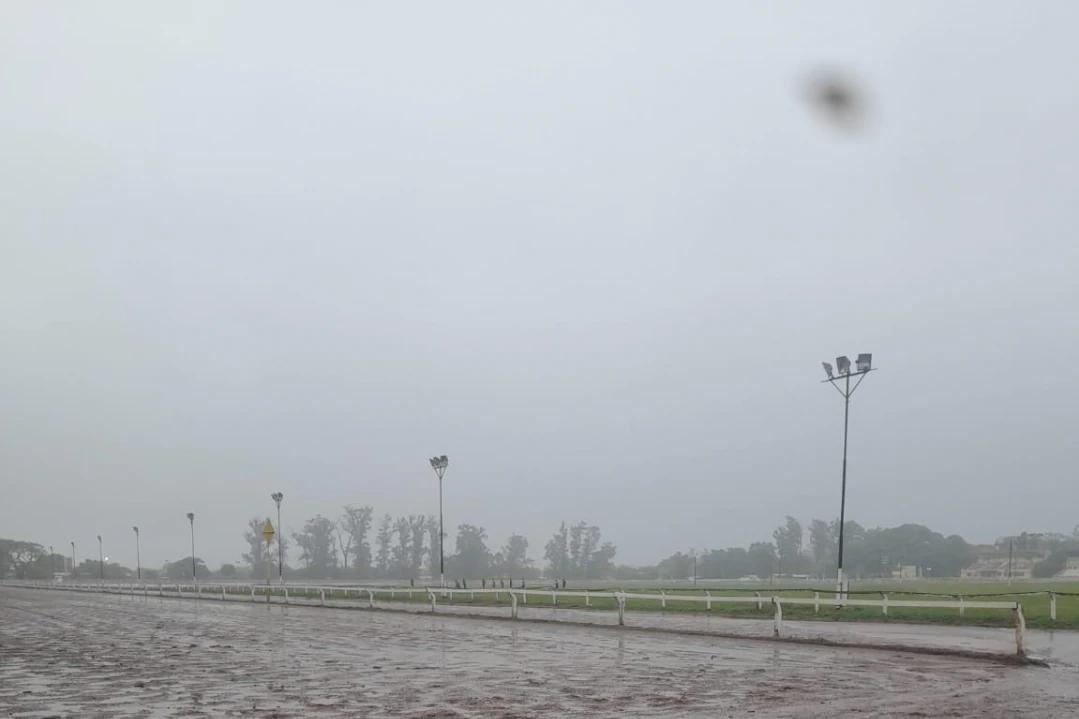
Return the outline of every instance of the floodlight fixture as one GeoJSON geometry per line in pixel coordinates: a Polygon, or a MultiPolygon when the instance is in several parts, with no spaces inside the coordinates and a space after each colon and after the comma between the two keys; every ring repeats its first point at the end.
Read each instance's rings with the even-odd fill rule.
{"type": "Polygon", "coordinates": [[[821,362],[822,366],[829,380],[834,378],[834,373],[832,364],[827,362],[821,362]]]}
{"type": "Polygon", "coordinates": [[[840,375],[849,375],[851,363],[847,356],[840,356],[836,358],[837,370],[840,375]]]}
{"type": "Polygon", "coordinates": [[[863,353],[858,355],[856,362],[856,367],[858,372],[867,372],[871,370],[872,355],[869,353],[863,353]]]}

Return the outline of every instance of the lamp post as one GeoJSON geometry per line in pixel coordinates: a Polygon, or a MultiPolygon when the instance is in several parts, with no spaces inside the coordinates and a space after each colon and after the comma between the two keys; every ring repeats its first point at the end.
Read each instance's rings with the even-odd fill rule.
{"type": "Polygon", "coordinates": [[[49,545],[50,563],[50,569],[53,576],[53,581],[55,581],[55,556],[52,545],[49,545]]]}
{"type": "Polygon", "coordinates": [[[197,578],[195,554],[195,549],[193,528],[194,516],[195,516],[193,512],[188,512],[186,516],[189,520],[191,531],[191,552],[193,576],[193,583],[197,584],[197,578]]]}
{"type": "Polygon", "coordinates": [[[440,510],[439,517],[440,539],[439,543],[440,557],[440,586],[445,588],[444,567],[444,538],[443,513],[443,501],[442,480],[445,472],[448,466],[448,459],[446,455],[442,455],[430,458],[430,463],[438,478],[439,482],[439,504],[440,510]]]}
{"type": "Polygon", "coordinates": [[[137,571],[137,580],[141,582],[141,558],[140,553],[139,530],[138,526],[133,526],[133,530],[135,534],[136,540],[137,571]]]}
{"type": "Polygon", "coordinates": [[[844,430],[841,493],[841,506],[838,543],[837,591],[836,600],[845,599],[848,583],[845,579],[843,571],[844,549],[845,499],[847,476],[847,457],[850,398],[867,374],[875,369],[871,365],[872,355],[864,353],[857,356],[855,371],[852,372],[850,359],[845,356],[837,357],[835,372],[829,362],[821,362],[828,378],[824,382],[830,383],[844,397],[844,430]],[[851,377],[859,378],[852,388],[851,377]],[[842,380],[842,387],[838,384],[842,380]]]}
{"type": "Polygon", "coordinates": [[[104,567],[103,548],[102,539],[101,535],[96,535],[99,542],[99,561],[100,577],[102,584],[104,579],[104,567]]]}
{"type": "MultiPolygon", "coordinates": [[[[283,499],[283,493],[279,492],[271,493],[271,497],[275,503],[277,508],[278,523],[277,524],[278,532],[281,532],[281,503],[283,499]]],[[[279,580],[280,584],[284,585],[283,574],[283,547],[280,540],[280,536],[278,536],[279,554],[279,580]]]]}
{"type": "Polygon", "coordinates": [[[72,567],[71,571],[73,582],[77,576],[76,572],[75,553],[75,542],[70,542],[71,547],[72,567]]]}

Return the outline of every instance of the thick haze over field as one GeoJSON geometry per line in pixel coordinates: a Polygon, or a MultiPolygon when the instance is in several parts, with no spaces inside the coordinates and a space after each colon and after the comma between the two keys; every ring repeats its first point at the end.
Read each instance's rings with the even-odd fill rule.
{"type": "Polygon", "coordinates": [[[852,399],[848,517],[868,526],[916,522],[978,542],[1023,529],[1068,531],[1079,521],[1076,429],[1079,424],[1079,209],[1079,49],[1074,42],[1079,6],[1062,2],[574,3],[38,3],[25,0],[0,11],[0,535],[94,553],[98,533],[110,558],[134,565],[133,524],[141,527],[144,565],[188,556],[188,511],[195,512],[198,553],[212,564],[239,559],[246,519],[274,512],[270,492],[283,491],[286,529],[350,503],[373,504],[377,514],[438,513],[437,482],[427,457],[447,453],[445,509],[448,531],[462,521],[487,527],[494,547],[515,531],[529,536],[534,559],[560,521],[588,520],[619,546],[618,562],[651,562],[684,547],[722,547],[766,538],[782,519],[838,516],[843,401],[823,380],[820,361],[871,351],[879,367],[852,399]],[[869,120],[857,136],[833,132],[807,109],[800,84],[819,68],[841,68],[868,92],[869,120]]]}

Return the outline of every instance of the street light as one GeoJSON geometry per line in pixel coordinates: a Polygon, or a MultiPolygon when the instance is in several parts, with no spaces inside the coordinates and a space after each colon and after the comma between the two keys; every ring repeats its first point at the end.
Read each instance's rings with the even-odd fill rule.
{"type": "Polygon", "coordinates": [[[50,569],[53,576],[53,581],[55,581],[55,556],[53,546],[49,544],[50,564],[50,569]]]}
{"type": "MultiPolygon", "coordinates": [[[[277,508],[278,523],[277,524],[278,532],[281,532],[281,503],[283,499],[283,493],[279,492],[271,493],[271,497],[276,504],[277,508]]],[[[279,580],[282,585],[284,584],[283,575],[283,547],[280,540],[280,534],[278,534],[279,556],[279,580]]]]}
{"type": "Polygon", "coordinates": [[[104,567],[103,548],[102,539],[101,535],[96,535],[99,542],[99,558],[100,578],[103,584],[104,576],[104,567]]]}
{"type": "Polygon", "coordinates": [[[193,575],[193,583],[197,584],[197,578],[195,554],[194,535],[193,530],[194,512],[188,512],[186,516],[189,520],[191,527],[191,551],[193,575]]]}
{"type": "Polygon", "coordinates": [[[134,526],[133,528],[136,538],[137,567],[137,580],[141,582],[141,558],[140,553],[139,530],[138,526],[134,526]]]}
{"type": "Polygon", "coordinates": [[[836,357],[836,371],[838,375],[834,374],[831,365],[826,362],[822,363],[827,377],[824,382],[832,384],[844,398],[844,431],[841,494],[841,506],[838,545],[837,600],[844,599],[847,591],[843,571],[844,545],[845,503],[847,468],[847,456],[850,398],[869,372],[873,371],[871,354],[866,353],[858,355],[855,371],[851,372],[851,360],[846,356],[836,357]],[[851,387],[851,377],[858,377],[857,382],[851,387]],[[843,386],[837,383],[842,380],[843,386]]]}
{"type": "Polygon", "coordinates": [[[70,541],[72,556],[72,568],[71,572],[73,582],[77,576],[76,570],[75,555],[75,543],[70,541]]]}
{"type": "Polygon", "coordinates": [[[440,540],[439,544],[440,556],[440,586],[445,587],[444,568],[444,539],[443,516],[443,499],[442,482],[443,476],[448,466],[448,459],[446,455],[442,455],[430,458],[430,463],[438,478],[439,482],[439,498],[440,512],[439,516],[440,540]]]}

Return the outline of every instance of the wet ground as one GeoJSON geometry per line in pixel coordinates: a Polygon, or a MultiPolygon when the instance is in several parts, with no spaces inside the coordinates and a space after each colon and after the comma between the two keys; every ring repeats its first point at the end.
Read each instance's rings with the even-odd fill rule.
{"type": "MultiPolygon", "coordinates": [[[[1079,668],[1064,660],[1047,669],[1008,666],[986,661],[922,655],[890,650],[844,649],[548,623],[477,620],[444,615],[329,610],[244,603],[166,599],[0,588],[0,717],[528,717],[571,716],[833,717],[838,714],[879,717],[1058,717],[1079,715],[1079,668]]],[[[939,638],[968,630],[934,626],[939,638]]],[[[842,625],[842,631],[857,631],[866,625],[842,625]]]]}

